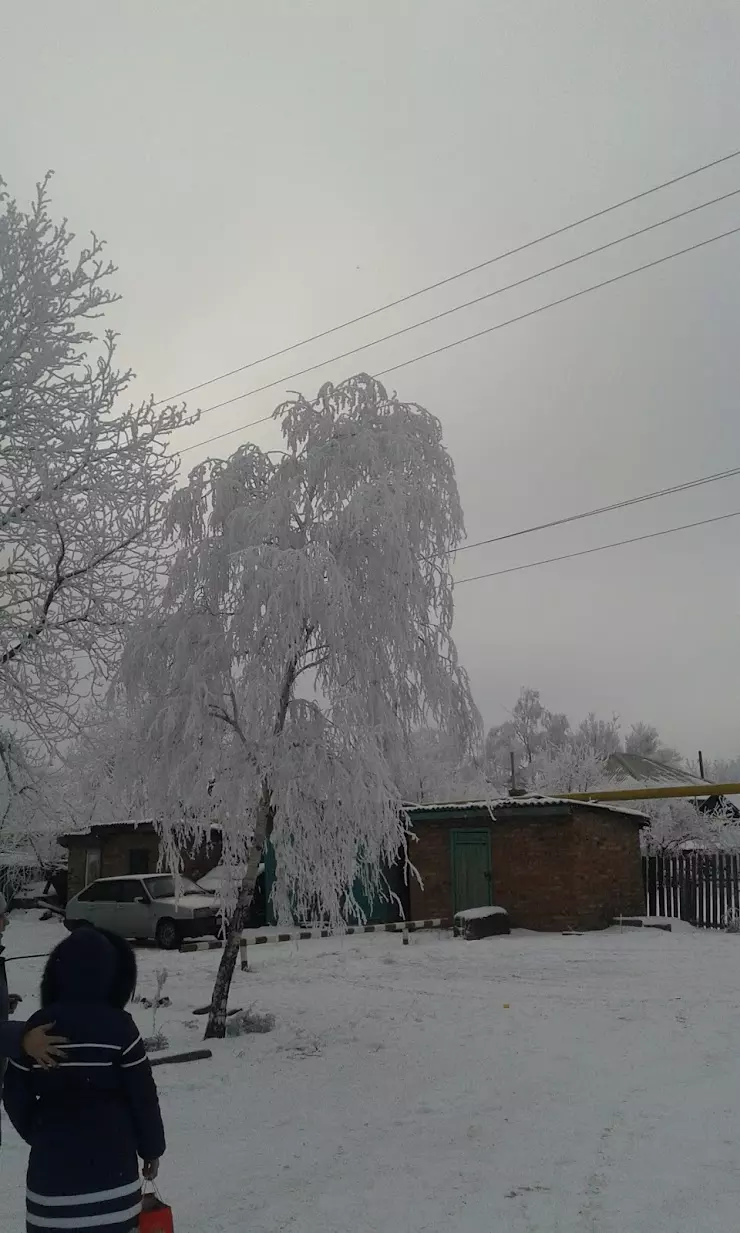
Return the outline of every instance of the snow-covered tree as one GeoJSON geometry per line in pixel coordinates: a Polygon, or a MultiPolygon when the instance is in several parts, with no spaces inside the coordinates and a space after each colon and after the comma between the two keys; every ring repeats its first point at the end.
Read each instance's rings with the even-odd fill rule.
{"type": "MultiPolygon", "coordinates": [[[[740,783],[740,757],[717,759],[706,759],[704,769],[706,778],[715,783],[740,783]]],[[[698,778],[699,772],[699,766],[695,764],[693,768],[698,778]]]]}
{"type": "Polygon", "coordinates": [[[95,236],[80,250],[65,221],[55,223],[50,214],[47,176],[28,212],[21,210],[0,184],[0,653],[0,705],[4,718],[51,745],[67,735],[78,711],[117,662],[124,625],[143,610],[148,596],[156,589],[162,541],[162,506],[174,483],[178,461],[168,450],[168,434],[188,420],[184,409],[144,402],[137,407],[124,403],[132,373],[117,369],[115,334],[95,332],[94,323],[118,297],[109,286],[115,267],[104,259],[102,242],[95,236]]]}
{"type": "Polygon", "coordinates": [[[537,753],[529,770],[527,790],[542,795],[557,795],[564,793],[605,790],[613,785],[606,771],[601,749],[590,744],[583,738],[574,737],[568,743],[558,747],[549,747],[537,753]]]}
{"type": "Polygon", "coordinates": [[[689,798],[669,798],[640,802],[639,808],[650,817],[650,825],[643,833],[643,842],[646,850],[655,853],[676,853],[690,845],[699,851],[740,852],[740,826],[726,806],[711,815],[698,810],[693,800],[689,798]]]}
{"type": "Polygon", "coordinates": [[[427,727],[412,732],[405,769],[401,781],[402,794],[407,802],[414,803],[488,799],[500,791],[486,772],[482,750],[461,747],[450,733],[427,727]]]}
{"type": "Polygon", "coordinates": [[[616,715],[607,720],[600,719],[591,711],[579,724],[574,735],[574,741],[604,760],[620,749],[621,739],[619,720],[616,715]]]}
{"type": "Polygon", "coordinates": [[[440,421],[418,405],[403,403],[365,374],[336,385],[326,384],[313,402],[299,396],[275,410],[285,448],[268,454],[247,443],[226,460],[203,463],[172,501],[171,525],[181,541],[158,616],[130,642],[123,673],[129,699],[144,712],[149,796],[171,861],[179,860],[174,831],[185,816],[195,840],[205,822],[218,818],[223,827],[226,863],[246,862],[246,873],[229,917],[226,942],[214,990],[207,1035],[223,1035],[229,987],[263,849],[268,836],[275,850],[278,879],[276,908],[338,921],[348,912],[362,912],[352,894],[358,880],[369,900],[389,893],[383,871],[407,846],[400,782],[411,732],[425,725],[449,732],[461,749],[479,736],[479,719],[452,638],[453,597],[448,563],[464,529],[453,464],[443,445],[440,421]]]}
{"type": "Polygon", "coordinates": [[[643,722],[639,722],[632,725],[630,730],[625,739],[624,747],[625,753],[639,755],[671,765],[679,765],[682,761],[682,757],[679,752],[663,743],[658,730],[655,726],[643,722]]]}
{"type": "Polygon", "coordinates": [[[489,730],[485,744],[486,766],[489,775],[497,782],[510,784],[510,760],[513,752],[518,788],[525,788],[534,782],[532,767],[541,755],[546,759],[562,751],[566,762],[576,756],[600,758],[603,762],[612,754],[624,749],[627,753],[638,754],[672,764],[678,764],[682,761],[680,753],[664,744],[657,729],[652,725],[642,722],[634,723],[623,742],[619,716],[603,719],[591,712],[574,727],[566,715],[550,711],[542,702],[539,690],[523,688],[508,721],[489,730]]]}
{"type": "Polygon", "coordinates": [[[135,716],[130,715],[122,704],[114,700],[104,705],[92,705],[80,716],[80,729],[75,739],[64,751],[60,778],[67,813],[78,828],[149,816],[148,796],[142,767],[141,734],[135,716]]]}
{"type": "Polygon", "coordinates": [[[69,824],[70,818],[59,772],[50,766],[49,760],[28,741],[9,731],[0,731],[0,864],[14,868],[21,883],[32,869],[42,870],[48,875],[61,864],[63,855],[58,843],[58,835],[69,824]]]}
{"type": "Polygon", "coordinates": [[[567,741],[570,733],[570,725],[566,715],[549,711],[542,703],[539,691],[528,687],[523,687],[507,721],[489,730],[486,739],[485,753],[491,776],[499,783],[507,782],[510,786],[510,761],[513,752],[518,782],[526,773],[538,753],[547,748],[560,747],[567,741]]]}

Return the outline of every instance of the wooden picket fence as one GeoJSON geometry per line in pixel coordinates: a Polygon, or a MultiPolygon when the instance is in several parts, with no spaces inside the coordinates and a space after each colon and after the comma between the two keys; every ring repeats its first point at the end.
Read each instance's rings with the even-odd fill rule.
{"type": "Polygon", "coordinates": [[[721,929],[740,917],[740,857],[736,854],[704,854],[693,853],[673,856],[665,855],[643,857],[643,873],[647,916],[677,918],[685,920],[698,927],[721,929]]]}

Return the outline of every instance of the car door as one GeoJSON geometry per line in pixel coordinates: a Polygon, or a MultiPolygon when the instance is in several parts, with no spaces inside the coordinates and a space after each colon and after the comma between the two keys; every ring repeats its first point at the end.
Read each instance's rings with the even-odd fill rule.
{"type": "Polygon", "coordinates": [[[100,893],[94,904],[95,913],[93,922],[96,926],[120,934],[120,901],[122,882],[116,879],[107,879],[98,883],[100,893]]]}
{"type": "Polygon", "coordinates": [[[118,925],[116,931],[126,938],[137,939],[149,939],[152,932],[152,911],[149,897],[142,882],[137,879],[131,879],[120,882],[117,898],[118,925]]]}
{"type": "Polygon", "coordinates": [[[78,898],[73,918],[103,928],[113,928],[111,921],[113,916],[115,889],[115,883],[108,880],[100,880],[87,887],[78,898]]]}

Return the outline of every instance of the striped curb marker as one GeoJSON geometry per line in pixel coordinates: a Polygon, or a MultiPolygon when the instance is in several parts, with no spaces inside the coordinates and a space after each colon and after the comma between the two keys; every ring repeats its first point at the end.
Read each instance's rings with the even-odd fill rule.
{"type": "Polygon", "coordinates": [[[452,929],[452,922],[442,918],[419,921],[401,922],[382,925],[351,926],[339,931],[333,932],[327,929],[313,930],[301,930],[273,935],[261,935],[249,939],[242,937],[240,941],[240,949],[241,971],[248,971],[248,945],[262,945],[274,943],[320,939],[377,933],[404,933],[404,945],[408,940],[407,934],[430,929],[452,929]]]}
{"type": "MultiPolygon", "coordinates": [[[[284,942],[308,940],[376,933],[400,933],[405,934],[432,929],[452,929],[452,921],[442,918],[393,923],[380,925],[350,926],[343,930],[333,932],[329,929],[313,930],[300,930],[270,935],[259,935],[249,939],[242,937],[240,941],[241,964],[242,970],[248,970],[247,949],[248,945],[261,945],[284,942]]],[[[211,940],[184,941],[180,948],[180,953],[219,950],[223,948],[222,940],[211,940]]]]}

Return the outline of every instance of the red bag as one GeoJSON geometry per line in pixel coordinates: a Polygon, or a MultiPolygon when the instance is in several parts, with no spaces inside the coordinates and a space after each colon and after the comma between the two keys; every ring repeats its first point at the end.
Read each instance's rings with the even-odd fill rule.
{"type": "Polygon", "coordinates": [[[162,1201],[155,1189],[151,1192],[144,1192],[142,1198],[142,1209],[139,1219],[139,1233],[174,1233],[173,1214],[171,1208],[162,1201]]]}

